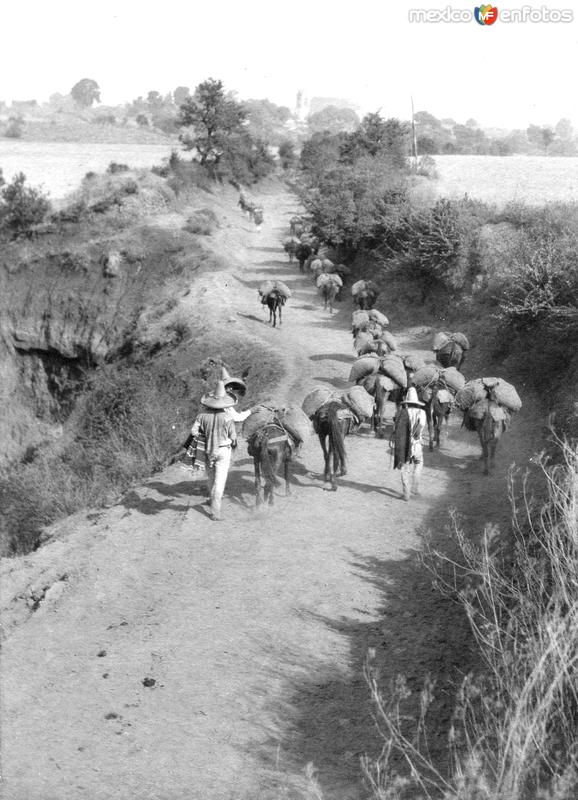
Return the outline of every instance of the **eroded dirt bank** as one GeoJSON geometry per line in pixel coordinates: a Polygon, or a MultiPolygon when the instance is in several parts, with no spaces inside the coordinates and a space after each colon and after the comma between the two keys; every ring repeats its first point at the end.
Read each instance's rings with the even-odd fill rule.
{"type": "MultiPolygon", "coordinates": [[[[533,451],[531,411],[519,415],[499,456],[495,477],[482,478],[476,441],[460,429],[457,417],[439,452],[426,455],[422,496],[408,505],[399,499],[400,477],[390,469],[388,443],[367,433],[348,438],[349,472],[334,495],[321,481],[322,458],[318,442],[311,440],[296,466],[292,497],[277,496],[275,508],[254,512],[252,461],[241,444],[229,478],[222,523],[209,520],[203,498],[182,467],[174,465],[106,511],[78,514],[58,525],[54,541],[31,556],[5,562],[2,589],[6,637],[2,658],[2,744],[3,796],[12,800],[150,800],[243,800],[308,797],[306,766],[312,763],[326,800],[357,800],[365,796],[359,757],[380,750],[362,665],[371,647],[386,683],[399,672],[407,673],[410,687],[418,689],[427,671],[440,675],[439,716],[450,713],[444,685],[460,676],[468,641],[457,609],[437,595],[414,557],[421,531],[430,528],[443,539],[449,506],[455,507],[469,529],[508,518],[505,475],[509,462],[525,463],[533,451]]],[[[262,195],[266,221],[260,233],[231,206],[223,204],[223,222],[214,242],[231,269],[204,275],[185,299],[194,314],[202,313],[266,342],[284,355],[287,377],[270,392],[274,401],[300,400],[316,384],[344,385],[353,355],[349,330],[350,306],[346,299],[332,319],[321,307],[312,284],[287,263],[279,244],[297,204],[291,195],[277,191],[262,195]],[[268,277],[280,277],[295,291],[280,329],[269,329],[255,288],[268,277]]],[[[429,355],[430,329],[419,326],[395,332],[403,352],[429,355]]]]}

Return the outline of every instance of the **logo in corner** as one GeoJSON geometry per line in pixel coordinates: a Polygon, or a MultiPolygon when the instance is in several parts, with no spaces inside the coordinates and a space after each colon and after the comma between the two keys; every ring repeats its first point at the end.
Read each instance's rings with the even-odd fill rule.
{"type": "Polygon", "coordinates": [[[474,16],[478,24],[486,26],[494,24],[498,17],[498,8],[488,4],[477,7],[474,8],[474,16]]]}

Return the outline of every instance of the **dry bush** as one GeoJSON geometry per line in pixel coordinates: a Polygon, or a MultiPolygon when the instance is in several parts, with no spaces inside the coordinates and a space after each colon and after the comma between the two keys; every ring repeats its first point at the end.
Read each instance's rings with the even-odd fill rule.
{"type": "Polygon", "coordinates": [[[513,501],[513,543],[504,546],[496,529],[487,526],[479,545],[474,545],[454,519],[454,532],[460,555],[458,560],[432,550],[427,560],[443,590],[459,598],[467,614],[484,665],[479,675],[469,675],[456,693],[454,720],[448,743],[450,770],[442,771],[430,757],[427,744],[427,716],[434,691],[432,683],[424,685],[417,722],[409,724],[404,709],[409,694],[403,679],[399,679],[388,701],[370,662],[365,673],[376,705],[376,718],[385,743],[379,760],[363,764],[376,800],[416,800],[423,797],[459,800],[570,800],[578,795],[578,453],[578,449],[558,440],[561,456],[559,464],[549,466],[543,457],[539,461],[547,489],[547,500],[537,509],[529,499],[524,485],[521,508],[513,501]],[[394,769],[392,755],[401,753],[408,768],[402,776],[394,769]]]}

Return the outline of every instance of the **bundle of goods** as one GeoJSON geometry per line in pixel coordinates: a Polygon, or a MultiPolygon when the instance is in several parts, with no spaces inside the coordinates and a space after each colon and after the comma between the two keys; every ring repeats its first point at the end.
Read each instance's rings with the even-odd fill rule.
{"type": "Polygon", "coordinates": [[[416,387],[419,388],[431,387],[438,381],[440,369],[436,365],[430,364],[426,364],[416,370],[413,376],[413,382],[416,387]]]}
{"type": "Polygon", "coordinates": [[[258,405],[244,422],[242,428],[242,434],[244,438],[248,440],[258,430],[267,424],[274,422],[276,413],[274,408],[264,405],[258,405]]]}
{"type": "Polygon", "coordinates": [[[423,360],[419,356],[410,355],[403,357],[405,367],[407,371],[414,373],[421,369],[425,365],[423,360]]]}
{"type": "Polygon", "coordinates": [[[372,309],[368,311],[369,319],[373,320],[383,327],[388,326],[389,322],[388,318],[381,312],[376,309],[372,309]]]}
{"type": "Polygon", "coordinates": [[[374,403],[373,398],[366,390],[363,386],[357,385],[348,390],[342,397],[342,401],[351,408],[358,417],[363,418],[372,416],[374,403]]]}
{"type": "Polygon", "coordinates": [[[397,344],[395,339],[393,335],[388,331],[383,331],[380,338],[388,347],[392,351],[397,350],[397,344]]]}
{"type": "Polygon", "coordinates": [[[291,298],[292,294],[288,286],[283,282],[279,280],[274,280],[274,290],[278,292],[286,299],[291,298]]]}
{"type": "Polygon", "coordinates": [[[334,264],[330,259],[325,257],[326,258],[322,258],[322,266],[325,271],[329,273],[333,271],[334,269],[334,264]]]}
{"type": "Polygon", "coordinates": [[[357,382],[368,375],[378,372],[380,365],[380,360],[377,354],[370,353],[359,358],[353,363],[349,377],[349,382],[357,382]]]}
{"type": "Polygon", "coordinates": [[[259,295],[263,298],[268,296],[274,289],[274,282],[270,280],[267,280],[260,285],[258,289],[259,295]]]}
{"type": "Polygon", "coordinates": [[[464,387],[466,382],[464,376],[454,367],[450,367],[441,370],[439,374],[439,382],[447,387],[454,394],[464,387]]]}
{"type": "Polygon", "coordinates": [[[351,293],[354,298],[363,291],[367,290],[375,292],[377,294],[379,294],[379,289],[373,281],[369,280],[364,280],[362,279],[353,284],[351,288],[351,293]]]}
{"type": "Polygon", "coordinates": [[[316,287],[321,288],[327,284],[332,282],[332,276],[326,273],[321,273],[316,279],[316,287]]]}
{"type": "Polygon", "coordinates": [[[446,332],[439,332],[435,334],[432,347],[433,351],[436,352],[443,346],[447,344],[450,340],[450,334],[446,332]]]}
{"type": "Polygon", "coordinates": [[[262,283],[258,288],[258,292],[262,299],[263,299],[270,295],[272,292],[276,291],[285,299],[289,299],[292,295],[291,291],[285,283],[279,280],[273,281],[269,280],[262,283]]]}
{"type": "Polygon", "coordinates": [[[299,445],[306,441],[313,432],[313,428],[309,418],[302,409],[293,404],[281,409],[277,413],[277,418],[281,424],[290,435],[297,445],[299,445]]]}
{"type": "Polygon", "coordinates": [[[467,337],[463,333],[458,332],[450,335],[450,339],[457,343],[465,352],[470,349],[469,339],[468,341],[467,337]]]}
{"type": "Polygon", "coordinates": [[[390,354],[380,359],[379,366],[379,371],[380,373],[389,377],[403,388],[407,388],[407,375],[402,357],[392,354],[390,354]]]}
{"type": "Polygon", "coordinates": [[[383,332],[383,327],[376,322],[371,319],[366,327],[366,332],[371,333],[374,338],[380,338],[383,332]]]}
{"type": "Polygon", "coordinates": [[[522,406],[522,402],[514,386],[507,382],[501,379],[499,379],[490,389],[490,397],[494,400],[501,406],[510,411],[515,412],[519,411],[522,406]]]}
{"type": "Polygon", "coordinates": [[[307,417],[312,418],[317,410],[323,405],[333,399],[338,400],[340,399],[333,389],[323,386],[324,387],[319,387],[307,395],[303,401],[301,408],[307,417]]]}
{"type": "Polygon", "coordinates": [[[323,267],[322,260],[316,256],[310,261],[309,267],[312,272],[314,272],[318,270],[322,271],[323,267]]]}
{"type": "Polygon", "coordinates": [[[375,352],[376,348],[373,337],[371,334],[362,331],[357,334],[354,340],[354,349],[358,354],[360,356],[371,352],[375,352]]]}
{"type": "Polygon", "coordinates": [[[475,404],[487,398],[487,392],[482,379],[474,379],[466,383],[465,386],[458,391],[455,398],[457,406],[465,412],[475,404]]]}
{"type": "Polygon", "coordinates": [[[389,392],[399,388],[399,385],[388,376],[378,373],[374,373],[362,380],[361,384],[366,391],[374,397],[378,388],[379,388],[383,391],[389,392]]]}
{"type": "Polygon", "coordinates": [[[354,333],[365,330],[365,329],[369,323],[369,316],[367,311],[363,310],[357,310],[352,313],[352,329],[354,333]]]}
{"type": "Polygon", "coordinates": [[[332,282],[340,288],[342,288],[343,284],[342,278],[336,273],[331,273],[327,275],[331,282],[332,282]]]}

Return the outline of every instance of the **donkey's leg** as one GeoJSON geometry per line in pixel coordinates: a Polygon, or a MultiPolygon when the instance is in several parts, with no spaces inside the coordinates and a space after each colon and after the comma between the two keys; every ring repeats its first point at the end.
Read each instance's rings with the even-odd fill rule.
{"type": "Polygon", "coordinates": [[[282,321],[282,304],[279,304],[278,308],[279,314],[279,325],[281,325],[282,321]]]}
{"type": "Polygon", "coordinates": [[[319,436],[324,458],[324,479],[326,482],[330,480],[330,473],[331,473],[329,460],[330,456],[326,443],[326,438],[324,434],[320,433],[319,436]]]}
{"type": "Polygon", "coordinates": [[[261,479],[260,464],[260,460],[259,456],[254,456],[255,483],[256,505],[259,506],[263,503],[263,497],[261,479]]]}
{"type": "Polygon", "coordinates": [[[290,480],[291,474],[290,470],[291,464],[291,453],[290,448],[286,446],[283,457],[284,459],[284,470],[285,488],[285,492],[286,496],[290,496],[291,494],[290,480]]]}

